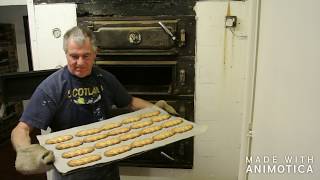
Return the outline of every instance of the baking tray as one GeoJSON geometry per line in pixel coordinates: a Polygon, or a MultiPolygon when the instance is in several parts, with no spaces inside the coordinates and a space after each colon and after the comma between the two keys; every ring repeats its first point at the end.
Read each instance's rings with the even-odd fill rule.
{"type": "MultiPolygon", "coordinates": [[[[121,122],[124,119],[142,114],[159,110],[160,111],[160,115],[167,114],[167,112],[159,108],[155,107],[150,107],[133,112],[117,116],[112,118],[89,124],[72,128],[43,135],[38,135],[37,138],[39,141],[40,145],[44,146],[45,148],[54,152],[55,160],[54,165],[59,172],[63,174],[70,173],[81,168],[84,168],[92,166],[97,166],[102,165],[106,163],[110,163],[137,154],[153,149],[164,146],[171,143],[184,139],[191,137],[204,132],[207,130],[207,126],[198,124],[182,119],[184,121],[180,124],[169,128],[164,128],[161,130],[148,134],[142,135],[136,138],[130,140],[122,141],[118,144],[117,144],[100,149],[96,149],[92,152],[87,154],[66,159],[61,156],[63,152],[69,151],[83,147],[94,146],[95,143],[106,140],[112,138],[122,135],[112,136],[94,142],[88,143],[84,143],[80,146],[75,147],[62,150],[58,150],[55,148],[56,144],[46,144],[45,141],[51,138],[63,135],[73,135],[73,139],[69,141],[80,140],[84,138],[75,136],[76,132],[83,130],[101,127],[103,125],[107,123],[121,122]],[[121,154],[116,155],[110,157],[104,156],[104,152],[112,148],[117,147],[123,145],[129,145],[136,140],[148,138],[152,138],[153,136],[169,129],[188,124],[193,124],[193,129],[189,131],[182,133],[178,133],[166,139],[159,141],[154,141],[154,143],[141,147],[135,148],[121,154]],[[89,154],[101,154],[102,159],[87,164],[73,167],[68,166],[67,162],[73,159],[77,159],[83,156],[91,155],[89,154]]],[[[160,122],[154,122],[151,126],[155,125],[159,125],[166,121],[171,120],[178,117],[172,116],[168,119],[160,122]]],[[[130,127],[132,123],[128,124],[124,124],[118,128],[126,127],[130,127]]],[[[134,132],[140,129],[129,130],[127,133],[134,132]]],[[[109,131],[103,131],[97,134],[103,133],[107,133],[109,131]]],[[[149,118],[145,118],[139,121],[144,121],[149,118]]]]}

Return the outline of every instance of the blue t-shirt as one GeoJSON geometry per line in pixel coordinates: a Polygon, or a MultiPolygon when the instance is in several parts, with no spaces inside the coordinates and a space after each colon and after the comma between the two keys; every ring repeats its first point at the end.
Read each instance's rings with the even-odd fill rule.
{"type": "Polygon", "coordinates": [[[108,118],[109,111],[113,105],[120,107],[125,107],[129,105],[131,101],[131,97],[117,79],[112,74],[97,67],[93,68],[91,75],[84,78],[79,78],[71,74],[66,67],[64,67],[51,75],[47,78],[37,87],[30,100],[24,112],[23,112],[21,120],[33,127],[41,129],[45,129],[49,126],[53,132],[91,123],[108,118]]]}
{"type": "MultiPolygon", "coordinates": [[[[100,120],[109,118],[108,112],[114,105],[117,107],[127,107],[130,103],[132,98],[116,78],[112,74],[97,67],[94,67],[90,76],[83,78],[79,78],[71,74],[65,66],[51,75],[47,78],[37,87],[30,100],[25,110],[22,115],[21,120],[34,128],[45,129],[49,127],[54,131],[62,130],[99,121],[100,120]]],[[[55,170],[54,175],[54,180],[103,180],[107,179],[114,180],[119,180],[119,175],[118,168],[115,164],[105,165],[105,166],[86,169],[64,176],[60,174],[55,170]]]]}

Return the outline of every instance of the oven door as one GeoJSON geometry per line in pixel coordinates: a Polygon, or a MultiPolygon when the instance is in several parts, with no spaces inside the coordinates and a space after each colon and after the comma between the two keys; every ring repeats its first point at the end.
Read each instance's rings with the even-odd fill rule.
{"type": "Polygon", "coordinates": [[[157,21],[153,20],[123,20],[119,21],[111,20],[97,20],[91,22],[87,24],[94,32],[97,39],[97,44],[99,48],[98,55],[172,55],[177,54],[176,43],[176,36],[177,26],[178,20],[161,20],[157,21]]]}

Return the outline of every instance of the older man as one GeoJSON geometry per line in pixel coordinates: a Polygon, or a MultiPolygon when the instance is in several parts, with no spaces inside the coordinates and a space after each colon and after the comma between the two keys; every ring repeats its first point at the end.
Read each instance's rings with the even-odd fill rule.
{"type": "MultiPolygon", "coordinates": [[[[97,49],[95,42],[95,38],[92,32],[85,28],[79,27],[74,27],[64,34],[63,47],[66,55],[67,65],[54,73],[44,80],[37,88],[33,94],[27,107],[23,113],[19,123],[12,132],[11,140],[17,152],[16,165],[16,169],[24,174],[29,174],[42,173],[51,168],[54,161],[54,157],[52,152],[47,150],[38,144],[31,144],[29,134],[34,128],[41,129],[47,129],[49,126],[53,131],[57,131],[91,123],[99,121],[107,118],[112,106],[123,107],[128,107],[135,110],[152,106],[154,105],[140,98],[130,96],[124,88],[114,76],[106,71],[94,66],[97,49]]],[[[119,179],[119,171],[116,163],[103,166],[85,169],[68,175],[62,175],[54,169],[54,178],[58,180],[112,180],[119,179]]],[[[162,101],[158,103],[162,108],[174,113],[174,109],[162,101]]]]}

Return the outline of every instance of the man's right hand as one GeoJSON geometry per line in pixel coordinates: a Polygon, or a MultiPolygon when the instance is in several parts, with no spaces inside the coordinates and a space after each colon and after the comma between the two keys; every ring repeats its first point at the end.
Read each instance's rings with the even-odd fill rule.
{"type": "Polygon", "coordinates": [[[51,168],[54,161],[54,157],[53,152],[46,149],[42,146],[38,144],[30,144],[32,145],[21,146],[23,147],[16,148],[17,154],[17,155],[15,163],[16,170],[22,173],[23,174],[36,174],[43,173],[50,169],[51,168]]]}

